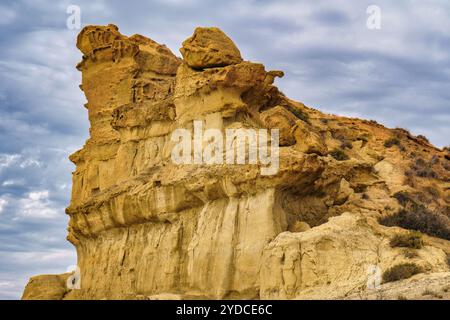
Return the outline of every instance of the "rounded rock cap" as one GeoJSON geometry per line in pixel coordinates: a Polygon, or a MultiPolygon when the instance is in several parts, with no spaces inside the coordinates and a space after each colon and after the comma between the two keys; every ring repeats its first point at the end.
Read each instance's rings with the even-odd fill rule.
{"type": "Polygon", "coordinates": [[[229,37],[217,27],[199,27],[195,29],[194,34],[183,42],[180,51],[185,61],[189,67],[196,69],[200,69],[218,67],[222,67],[242,62],[242,58],[239,50],[229,37]]]}

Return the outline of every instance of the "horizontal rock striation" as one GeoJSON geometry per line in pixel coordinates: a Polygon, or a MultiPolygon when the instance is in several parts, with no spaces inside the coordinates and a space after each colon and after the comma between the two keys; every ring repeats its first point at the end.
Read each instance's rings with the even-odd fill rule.
{"type": "Polygon", "coordinates": [[[341,298],[367,291],[368,271],[373,266],[385,270],[400,263],[413,261],[427,273],[448,272],[447,256],[450,252],[449,240],[424,235],[424,246],[408,257],[404,248],[392,247],[389,240],[396,235],[407,233],[405,229],[380,225],[380,219],[393,216],[413,203],[426,206],[429,215],[440,215],[445,230],[449,215],[449,154],[400,129],[388,129],[374,122],[328,115],[287,98],[274,85],[275,78],[283,76],[282,71],[266,71],[264,65],[243,60],[237,46],[218,28],[197,28],[180,50],[184,59],[177,58],[168,48],[140,35],[123,36],[114,25],[85,27],[78,36],[77,46],[84,56],[77,67],[83,74],[81,88],[86,96],[90,125],[90,136],[83,148],[69,157],[75,165],[71,202],[66,211],[70,217],[68,239],[76,248],[81,282],[80,289],[65,290],[61,275],[41,282],[31,279],[23,298],[43,297],[61,299],[134,299],[171,298],[248,299],[341,298]],[[224,132],[228,129],[279,129],[279,170],[273,175],[262,175],[262,164],[217,164],[175,164],[171,156],[176,143],[171,137],[175,130],[183,128],[193,133],[196,120],[206,129],[214,129],[224,132]],[[418,159],[430,163],[434,173],[416,173],[426,168],[413,168],[418,159]],[[48,283],[60,283],[59,290],[45,290],[48,283]],[[403,201],[399,201],[398,192],[409,195],[403,201]],[[395,143],[387,148],[385,141],[390,139],[395,143]]]}

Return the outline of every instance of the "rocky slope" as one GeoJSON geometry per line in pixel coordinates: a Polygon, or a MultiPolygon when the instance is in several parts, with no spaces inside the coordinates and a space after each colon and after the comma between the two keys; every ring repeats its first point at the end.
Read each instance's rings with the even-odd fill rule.
{"type": "Polygon", "coordinates": [[[81,275],[81,289],[66,289],[67,275],[39,276],[31,279],[23,295],[23,299],[138,299],[181,298],[294,299],[423,298],[428,285],[436,298],[449,296],[444,294],[450,285],[450,152],[435,148],[423,136],[416,137],[401,129],[388,129],[375,122],[326,114],[289,99],[274,86],[274,78],[283,76],[282,71],[266,71],[262,64],[245,61],[234,43],[217,28],[197,28],[180,50],[184,59],[177,58],[168,48],[140,35],[123,36],[114,25],[85,27],[78,36],[77,46],[84,55],[77,67],[82,73],[81,88],[86,96],[90,125],[90,137],[83,148],[69,157],[75,165],[71,203],[66,211],[70,218],[68,240],[76,247],[81,275]],[[279,171],[273,175],[262,175],[261,164],[175,164],[170,157],[175,144],[170,135],[178,128],[193,130],[194,121],[200,121],[205,129],[280,129],[279,171]]]}

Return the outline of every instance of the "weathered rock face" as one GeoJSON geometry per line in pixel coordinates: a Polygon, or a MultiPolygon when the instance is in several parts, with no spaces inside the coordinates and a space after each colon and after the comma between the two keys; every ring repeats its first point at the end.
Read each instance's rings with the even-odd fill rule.
{"type": "Polygon", "coordinates": [[[242,60],[240,52],[231,39],[218,28],[199,28],[201,27],[195,29],[194,34],[189,38],[183,42],[183,45],[180,51],[183,56],[184,60],[189,67],[196,69],[201,69],[217,67],[222,67],[242,62],[242,60]]]}
{"type": "Polygon", "coordinates": [[[23,294],[22,299],[29,300],[62,300],[69,290],[68,290],[66,282],[70,275],[68,272],[67,274],[55,275],[43,275],[32,277],[26,287],[23,294]]]}
{"type": "MultiPolygon", "coordinates": [[[[370,266],[378,266],[381,270],[385,270],[394,265],[406,263],[411,259],[406,258],[402,249],[393,249],[390,245],[390,231],[382,229],[375,220],[358,214],[345,213],[340,216],[330,218],[329,222],[304,232],[291,233],[287,232],[282,233],[265,248],[262,260],[260,279],[260,291],[261,297],[271,299],[329,299],[346,297],[364,291],[368,282],[368,275],[370,266]]],[[[441,249],[430,246],[422,251],[427,257],[416,261],[424,270],[443,271],[447,270],[446,257],[441,249]]]]}
{"type": "Polygon", "coordinates": [[[87,26],[79,34],[77,45],[84,57],[77,67],[83,74],[81,88],[86,94],[90,125],[90,137],[83,148],[69,157],[75,164],[71,202],[66,211],[70,218],[68,239],[76,247],[81,275],[81,289],[67,290],[59,275],[39,282],[33,277],[22,298],[86,299],[159,298],[254,298],[258,299],[325,298],[342,298],[366,291],[368,268],[375,267],[385,270],[400,263],[413,261],[427,273],[448,272],[447,255],[450,251],[449,241],[426,236],[423,247],[414,250],[414,255],[405,256],[405,248],[391,247],[389,239],[407,230],[379,225],[378,219],[394,214],[407,205],[394,197],[399,191],[410,193],[409,202],[426,204],[446,221],[449,201],[449,154],[403,131],[387,129],[373,122],[327,115],[286,98],[273,84],[275,77],[284,75],[279,71],[266,71],[263,65],[242,60],[239,51],[231,40],[217,28],[198,28],[192,37],[185,41],[181,50],[184,60],[177,58],[168,48],[140,35],[128,37],[120,34],[116,26],[87,26]],[[171,138],[174,131],[181,128],[194,131],[196,121],[205,129],[280,129],[279,170],[272,175],[261,174],[262,164],[177,164],[170,158],[176,144],[171,138]],[[434,159],[434,176],[408,174],[411,163],[418,159],[434,159]],[[385,147],[384,142],[394,136],[399,142],[393,147],[385,147]]]}

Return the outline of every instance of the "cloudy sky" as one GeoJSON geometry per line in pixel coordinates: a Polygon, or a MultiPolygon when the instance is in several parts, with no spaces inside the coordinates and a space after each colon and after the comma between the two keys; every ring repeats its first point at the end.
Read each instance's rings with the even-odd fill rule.
{"type": "Polygon", "coordinates": [[[81,8],[81,25],[115,23],[123,34],[140,33],[168,46],[176,55],[181,42],[190,35],[196,26],[218,26],[236,42],[246,60],[263,62],[268,69],[284,70],[286,75],[276,83],[290,97],[327,112],[372,119],[391,127],[405,127],[415,134],[424,134],[438,147],[450,144],[450,6],[449,0],[343,1],[232,1],[169,0],[149,1],[84,1],[19,0],[0,4],[0,250],[0,299],[18,299],[28,278],[36,274],[64,272],[77,261],[74,249],[65,239],[68,220],[64,212],[70,198],[72,165],[67,156],[82,147],[88,135],[87,113],[83,106],[85,99],[79,88],[80,74],[74,69],[81,56],[74,45],[78,30],[67,29],[67,7],[72,4],[81,8]],[[381,8],[381,29],[367,29],[368,6],[373,4],[381,8]]]}

